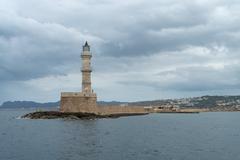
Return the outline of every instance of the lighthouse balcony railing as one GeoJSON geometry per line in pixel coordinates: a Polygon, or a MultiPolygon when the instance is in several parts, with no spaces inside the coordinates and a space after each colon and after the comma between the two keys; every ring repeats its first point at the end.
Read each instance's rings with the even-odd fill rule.
{"type": "Polygon", "coordinates": [[[92,67],[84,67],[80,70],[83,72],[92,71],[92,67]]]}
{"type": "Polygon", "coordinates": [[[85,51],[81,53],[81,56],[92,56],[91,52],[89,51],[85,51]]]}

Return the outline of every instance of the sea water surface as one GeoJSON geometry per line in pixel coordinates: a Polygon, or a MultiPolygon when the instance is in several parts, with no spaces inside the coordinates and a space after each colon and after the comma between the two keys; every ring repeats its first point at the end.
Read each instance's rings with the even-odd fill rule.
{"type": "Polygon", "coordinates": [[[28,110],[6,110],[0,109],[0,160],[126,160],[206,160],[233,160],[240,159],[240,112],[228,113],[222,113],[178,114],[153,114],[142,116],[125,117],[114,119],[80,120],[64,120],[60,119],[50,120],[40,120],[18,119],[17,117],[32,111],[28,110]]]}

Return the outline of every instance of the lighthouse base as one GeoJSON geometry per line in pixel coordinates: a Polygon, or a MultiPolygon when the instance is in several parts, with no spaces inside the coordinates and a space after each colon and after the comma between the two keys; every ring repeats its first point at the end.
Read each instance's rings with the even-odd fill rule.
{"type": "Polygon", "coordinates": [[[88,94],[81,92],[62,92],[61,94],[60,111],[63,112],[74,112],[91,113],[97,113],[97,97],[95,93],[88,93],[88,94]]]}

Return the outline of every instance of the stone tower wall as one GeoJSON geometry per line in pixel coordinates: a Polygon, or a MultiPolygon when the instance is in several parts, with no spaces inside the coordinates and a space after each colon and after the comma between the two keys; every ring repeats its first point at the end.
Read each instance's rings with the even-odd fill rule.
{"type": "Polygon", "coordinates": [[[83,72],[82,77],[82,92],[91,93],[92,92],[91,85],[91,72],[87,72],[81,71],[83,72]]]}
{"type": "Polygon", "coordinates": [[[66,92],[61,94],[61,106],[60,111],[65,112],[82,112],[93,113],[97,113],[97,105],[96,100],[97,102],[97,98],[96,94],[86,95],[85,95],[81,92],[70,92],[66,93],[66,92]]]}
{"type": "Polygon", "coordinates": [[[92,57],[90,52],[88,51],[83,51],[81,56],[82,60],[82,92],[91,93],[92,93],[91,82],[91,71],[92,73],[91,66],[91,57],[92,57]]]}

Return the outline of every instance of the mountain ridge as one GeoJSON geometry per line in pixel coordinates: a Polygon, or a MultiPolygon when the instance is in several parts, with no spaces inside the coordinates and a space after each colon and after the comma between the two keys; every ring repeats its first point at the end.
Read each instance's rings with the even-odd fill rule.
{"type": "MultiPolygon", "coordinates": [[[[98,105],[102,106],[111,105],[119,105],[138,106],[175,106],[183,108],[204,108],[225,107],[232,107],[239,108],[240,110],[240,96],[236,95],[237,96],[211,96],[205,95],[207,96],[195,97],[188,98],[170,99],[156,100],[144,101],[130,102],[110,101],[97,101],[98,105]]],[[[50,102],[42,103],[31,101],[5,101],[0,107],[1,108],[44,108],[55,107],[59,107],[60,103],[60,101],[54,102],[50,102]]]]}

